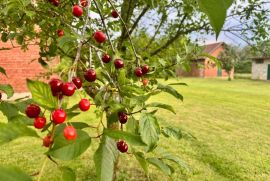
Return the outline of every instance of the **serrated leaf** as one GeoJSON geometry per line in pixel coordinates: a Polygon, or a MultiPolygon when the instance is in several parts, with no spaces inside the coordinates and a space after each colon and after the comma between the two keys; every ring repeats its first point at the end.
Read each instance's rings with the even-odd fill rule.
{"type": "Polygon", "coordinates": [[[173,172],[173,171],[169,165],[164,162],[160,159],[156,158],[147,158],[147,162],[153,165],[163,172],[163,173],[167,175],[171,175],[173,172]]]}
{"type": "Polygon", "coordinates": [[[139,123],[139,132],[144,143],[148,144],[147,151],[149,151],[153,150],[156,146],[159,139],[160,130],[159,125],[157,121],[156,117],[155,117],[151,114],[147,113],[143,113],[141,116],[139,123]]]}
{"type": "Polygon", "coordinates": [[[32,178],[26,174],[18,168],[14,167],[6,167],[0,166],[0,180],[5,181],[32,181],[32,178]]]}
{"type": "MultiPolygon", "coordinates": [[[[4,68],[0,66],[0,73],[5,74],[3,75],[7,76],[6,72],[4,68]]],[[[1,39],[3,35],[4,34],[2,34],[1,39]]]]}
{"type": "Polygon", "coordinates": [[[22,124],[14,123],[10,123],[6,124],[4,123],[0,123],[0,145],[7,143],[20,137],[30,136],[31,137],[39,137],[35,131],[33,129],[29,128],[22,124]]]}
{"type": "Polygon", "coordinates": [[[75,173],[71,168],[67,167],[61,167],[60,169],[62,174],[61,177],[61,181],[75,181],[76,179],[76,175],[75,173]]]}
{"type": "Polygon", "coordinates": [[[176,114],[176,113],[173,107],[167,104],[160,103],[156,102],[152,102],[154,103],[147,104],[146,107],[156,107],[165,109],[171,111],[172,113],[176,114]]]}
{"type": "Polygon", "coordinates": [[[132,145],[139,146],[146,146],[146,145],[141,139],[140,135],[138,135],[131,133],[123,131],[113,130],[111,130],[105,129],[103,133],[108,136],[115,139],[122,139],[126,141],[132,145]]]}
{"type": "Polygon", "coordinates": [[[162,130],[162,134],[166,137],[173,137],[179,140],[183,137],[182,132],[180,129],[173,127],[164,127],[162,130]]]}
{"type": "Polygon", "coordinates": [[[43,82],[38,81],[34,81],[27,79],[27,84],[28,88],[30,91],[32,95],[32,99],[41,106],[45,108],[51,109],[55,109],[57,106],[57,99],[53,96],[49,85],[43,82]]]}
{"type": "Polygon", "coordinates": [[[141,152],[136,152],[134,153],[135,157],[143,169],[146,175],[148,176],[149,172],[148,171],[148,163],[146,159],[145,158],[144,154],[141,152]]]}
{"type": "Polygon", "coordinates": [[[9,98],[13,96],[14,92],[13,87],[11,85],[7,84],[0,84],[0,90],[4,91],[7,95],[7,98],[9,98]]]}
{"type": "Polygon", "coordinates": [[[183,96],[179,93],[172,87],[168,85],[166,85],[158,84],[157,90],[158,89],[159,89],[164,92],[166,92],[174,96],[174,97],[183,101],[183,96]]]}
{"type": "Polygon", "coordinates": [[[94,160],[96,169],[97,179],[95,180],[100,181],[113,181],[114,167],[115,162],[118,157],[119,153],[116,146],[116,142],[112,139],[104,135],[98,149],[97,150],[94,155],[94,160]]]}
{"type": "Polygon", "coordinates": [[[77,129],[77,138],[74,140],[66,140],[63,134],[58,134],[55,138],[53,147],[51,149],[47,154],[55,158],[62,160],[71,160],[79,156],[87,150],[91,143],[91,139],[87,133],[81,130],[77,129]]]}

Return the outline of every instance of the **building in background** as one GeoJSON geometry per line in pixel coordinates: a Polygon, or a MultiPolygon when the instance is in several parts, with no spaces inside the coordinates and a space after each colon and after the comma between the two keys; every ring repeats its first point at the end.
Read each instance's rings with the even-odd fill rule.
{"type": "Polygon", "coordinates": [[[270,57],[260,57],[256,58],[252,58],[252,79],[257,80],[270,80],[270,57]]]}

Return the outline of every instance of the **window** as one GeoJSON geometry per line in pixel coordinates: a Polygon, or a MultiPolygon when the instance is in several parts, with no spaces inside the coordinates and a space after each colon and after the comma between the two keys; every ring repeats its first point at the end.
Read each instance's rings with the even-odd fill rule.
{"type": "Polygon", "coordinates": [[[263,64],[264,62],[264,60],[262,59],[258,59],[254,62],[256,62],[256,64],[263,64]]]}

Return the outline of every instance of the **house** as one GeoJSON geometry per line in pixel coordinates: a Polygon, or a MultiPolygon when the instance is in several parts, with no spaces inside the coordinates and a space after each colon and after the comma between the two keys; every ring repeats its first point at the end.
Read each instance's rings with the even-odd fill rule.
{"type": "Polygon", "coordinates": [[[260,57],[256,58],[252,58],[252,79],[263,80],[270,80],[270,57],[260,57]]]}
{"type": "Polygon", "coordinates": [[[5,43],[0,41],[0,67],[4,68],[6,70],[7,76],[7,77],[1,74],[0,75],[0,84],[11,84],[13,87],[15,92],[17,93],[21,93],[28,92],[26,82],[26,78],[33,79],[35,79],[41,73],[45,71],[45,69],[39,64],[37,60],[39,57],[39,47],[36,45],[30,45],[28,51],[25,51],[21,50],[20,46],[16,45],[13,44],[9,41],[5,43]]]}
{"type": "MultiPolygon", "coordinates": [[[[228,75],[224,69],[218,68],[218,66],[211,60],[207,57],[202,57],[202,58],[191,60],[191,70],[188,72],[182,71],[184,70],[177,70],[177,75],[181,76],[200,77],[228,77],[228,75]]],[[[224,49],[225,43],[221,42],[217,43],[210,44],[203,46],[203,52],[212,56],[216,58],[218,58],[221,53],[224,49]]],[[[233,77],[234,73],[233,69],[231,72],[231,77],[233,77]]]]}

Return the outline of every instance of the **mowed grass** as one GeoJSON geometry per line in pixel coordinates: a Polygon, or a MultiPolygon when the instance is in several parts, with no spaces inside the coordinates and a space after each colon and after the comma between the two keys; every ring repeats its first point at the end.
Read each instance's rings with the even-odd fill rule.
{"type": "MultiPolygon", "coordinates": [[[[160,110],[158,114],[165,120],[160,123],[163,126],[173,126],[178,127],[192,134],[197,139],[183,139],[179,141],[173,139],[169,140],[162,137],[160,141],[160,145],[178,156],[190,166],[191,170],[176,169],[171,179],[155,169],[152,166],[150,170],[151,179],[160,181],[169,180],[214,180],[262,180],[260,181],[270,180],[270,82],[243,80],[235,80],[230,82],[222,79],[205,79],[187,78],[189,79],[171,80],[168,82],[174,82],[178,81],[187,83],[189,86],[174,86],[184,97],[184,102],[175,99],[171,96],[167,94],[162,94],[151,99],[151,101],[167,103],[172,105],[175,109],[177,113],[176,115],[164,110],[160,110]]],[[[0,146],[0,165],[15,165],[21,168],[29,174],[34,174],[39,171],[45,158],[43,153],[47,150],[41,146],[41,140],[33,138],[21,138],[8,144],[0,146]]],[[[94,151],[97,147],[98,140],[93,140],[92,144],[88,150],[80,157],[74,161],[59,161],[60,166],[65,165],[69,166],[75,170],[77,175],[77,180],[95,180],[95,172],[93,158],[94,151]]],[[[122,154],[120,162],[121,167],[118,172],[118,180],[132,180],[137,181],[146,179],[141,168],[132,156],[122,154]]],[[[48,181],[59,180],[60,172],[54,163],[48,162],[41,180],[48,181]]],[[[96,124],[98,120],[96,121],[93,110],[77,117],[73,120],[85,121],[89,123],[96,124]]],[[[86,130],[94,135],[96,130],[86,130]]],[[[32,177],[37,180],[37,176],[32,177]]]]}

